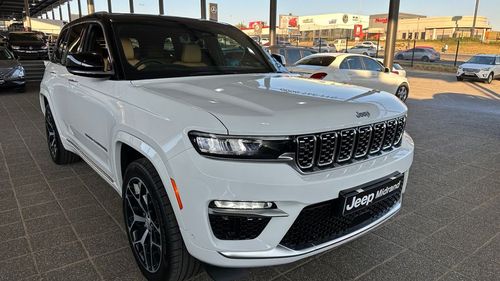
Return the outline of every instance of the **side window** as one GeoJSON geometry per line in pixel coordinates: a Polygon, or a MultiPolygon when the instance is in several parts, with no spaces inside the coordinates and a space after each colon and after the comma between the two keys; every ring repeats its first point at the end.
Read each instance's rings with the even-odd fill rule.
{"type": "Polygon", "coordinates": [[[65,29],[60,33],[59,38],[55,47],[53,55],[52,60],[54,63],[60,63],[61,58],[63,53],[65,52],[67,41],[66,42],[66,37],[68,30],[69,29],[65,29]]]}
{"type": "Polygon", "coordinates": [[[362,65],[361,57],[357,56],[350,56],[346,58],[345,58],[343,62],[341,63],[340,68],[341,69],[360,70],[364,70],[363,63],[362,65]]]}
{"type": "Polygon", "coordinates": [[[496,64],[499,65],[500,65],[500,56],[497,56],[496,59],[496,64]]]}
{"type": "MultiPolygon", "coordinates": [[[[105,71],[109,71],[112,69],[110,56],[104,35],[102,27],[98,24],[91,24],[88,29],[86,37],[86,43],[83,49],[85,52],[89,52],[99,54],[103,57],[105,69],[105,71]]],[[[133,38],[129,38],[130,45],[130,49],[134,50],[134,44],[139,48],[139,42],[133,38]]]]}
{"type": "Polygon", "coordinates": [[[61,61],[62,64],[65,65],[67,53],[73,53],[78,52],[78,50],[82,42],[83,31],[85,26],[84,24],[79,24],[69,28],[67,43],[65,52],[62,54],[61,61]]]}
{"type": "Polygon", "coordinates": [[[376,61],[372,59],[366,57],[362,57],[363,62],[365,66],[365,70],[371,71],[375,71],[379,72],[383,71],[383,69],[380,64],[376,61]]]}
{"type": "Polygon", "coordinates": [[[296,62],[301,59],[300,50],[298,49],[287,49],[287,63],[292,64],[296,62]]]}
{"type": "Polygon", "coordinates": [[[303,50],[303,57],[309,56],[310,55],[314,53],[309,50],[303,50]]]}

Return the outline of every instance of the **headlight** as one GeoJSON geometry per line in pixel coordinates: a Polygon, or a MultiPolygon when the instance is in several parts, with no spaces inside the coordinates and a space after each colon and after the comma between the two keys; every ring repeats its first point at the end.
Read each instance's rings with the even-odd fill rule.
{"type": "Polygon", "coordinates": [[[489,67],[481,69],[481,71],[490,71],[490,69],[492,68],[489,67]]]}
{"type": "Polygon", "coordinates": [[[293,152],[293,141],[288,137],[257,137],[237,136],[219,135],[196,132],[194,131],[189,133],[189,137],[194,147],[200,154],[210,156],[228,158],[251,159],[278,159],[284,154],[293,152]]]}
{"type": "Polygon", "coordinates": [[[42,44],[41,49],[45,50],[49,47],[47,45],[43,45],[42,44]]]}
{"type": "Polygon", "coordinates": [[[10,47],[15,50],[21,49],[20,48],[20,46],[14,46],[14,45],[10,47]]]}
{"type": "Polygon", "coordinates": [[[461,70],[462,69],[464,68],[460,65],[460,66],[457,68],[461,70]]]}
{"type": "Polygon", "coordinates": [[[25,76],[24,68],[21,66],[17,66],[13,68],[7,73],[5,75],[6,78],[14,78],[21,77],[21,78],[25,76]]]}

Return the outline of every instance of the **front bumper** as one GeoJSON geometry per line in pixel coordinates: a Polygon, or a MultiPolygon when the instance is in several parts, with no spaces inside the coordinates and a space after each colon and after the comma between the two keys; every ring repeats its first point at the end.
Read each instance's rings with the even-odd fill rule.
{"type": "Polygon", "coordinates": [[[19,78],[11,79],[0,78],[0,88],[21,88],[25,86],[26,82],[24,76],[23,78],[19,78]]]}
{"type": "Polygon", "coordinates": [[[466,79],[470,79],[485,80],[487,79],[490,73],[489,71],[484,71],[470,72],[466,72],[462,69],[458,69],[456,75],[458,77],[466,79]]]}
{"type": "Polygon", "coordinates": [[[224,267],[253,267],[274,265],[292,262],[333,248],[364,234],[382,223],[397,213],[401,206],[401,202],[397,202],[386,214],[375,221],[349,234],[315,246],[295,251],[282,246],[280,242],[305,207],[314,204],[337,198],[340,191],[348,189],[389,176],[395,172],[405,173],[403,193],[406,185],[408,174],[413,158],[413,140],[405,133],[401,147],[385,154],[352,164],[317,173],[301,174],[287,163],[228,161],[211,159],[201,156],[193,149],[188,150],[169,160],[172,176],[177,183],[184,207],[180,212],[178,220],[186,246],[192,255],[203,262],[224,267]],[[289,216],[272,217],[266,227],[255,239],[243,240],[221,240],[216,238],[210,225],[208,211],[211,200],[260,201],[273,201],[279,209],[289,216]]]}

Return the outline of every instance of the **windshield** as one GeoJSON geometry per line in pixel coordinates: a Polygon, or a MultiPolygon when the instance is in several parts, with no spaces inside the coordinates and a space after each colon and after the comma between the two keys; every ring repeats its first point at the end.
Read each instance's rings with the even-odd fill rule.
{"type": "Polygon", "coordinates": [[[0,60],[13,60],[14,58],[13,54],[8,51],[7,49],[1,48],[0,51],[0,60]]]}
{"type": "Polygon", "coordinates": [[[161,24],[155,23],[115,23],[115,33],[120,46],[124,70],[129,79],[142,79],[208,75],[275,72],[268,58],[253,40],[240,31],[232,27],[219,24],[203,22],[198,23],[194,22],[187,25],[182,23],[167,21],[161,24]]]}
{"type": "Polygon", "coordinates": [[[32,33],[13,33],[9,34],[9,41],[43,41],[36,34],[32,33]]]}
{"type": "Polygon", "coordinates": [[[468,62],[468,63],[479,64],[491,65],[495,64],[495,57],[483,56],[473,56],[468,62]]]}

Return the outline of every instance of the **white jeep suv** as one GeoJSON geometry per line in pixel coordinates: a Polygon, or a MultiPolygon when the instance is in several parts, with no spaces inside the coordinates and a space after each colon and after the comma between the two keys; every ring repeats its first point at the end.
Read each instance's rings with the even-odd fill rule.
{"type": "Polygon", "coordinates": [[[50,155],[57,164],[64,164],[82,158],[122,196],[125,224],[133,254],[143,274],[150,280],[183,280],[198,272],[201,263],[228,268],[268,266],[292,262],[327,250],[360,236],[390,218],[399,210],[413,156],[413,141],[405,132],[407,107],[393,95],[364,88],[302,78],[288,73],[280,73],[269,57],[253,40],[234,27],[213,22],[182,18],[140,15],[94,14],[71,22],[62,29],[54,55],[48,63],[41,86],[40,101],[45,117],[50,155]]]}

